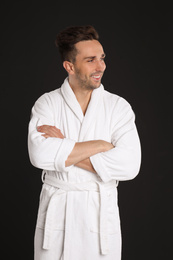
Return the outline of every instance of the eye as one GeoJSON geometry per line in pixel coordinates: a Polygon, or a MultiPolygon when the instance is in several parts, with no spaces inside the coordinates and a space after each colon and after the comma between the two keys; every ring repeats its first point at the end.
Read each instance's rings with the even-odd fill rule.
{"type": "Polygon", "coordinates": [[[88,62],[93,62],[95,60],[93,59],[89,59],[88,62]]]}

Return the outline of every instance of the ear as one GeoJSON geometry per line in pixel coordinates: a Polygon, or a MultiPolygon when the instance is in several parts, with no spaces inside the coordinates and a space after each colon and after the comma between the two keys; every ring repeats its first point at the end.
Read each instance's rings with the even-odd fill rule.
{"type": "Polygon", "coordinates": [[[74,75],[74,68],[73,63],[72,63],[68,61],[64,61],[63,64],[63,66],[67,72],[67,73],[72,75],[73,73],[74,75]]]}

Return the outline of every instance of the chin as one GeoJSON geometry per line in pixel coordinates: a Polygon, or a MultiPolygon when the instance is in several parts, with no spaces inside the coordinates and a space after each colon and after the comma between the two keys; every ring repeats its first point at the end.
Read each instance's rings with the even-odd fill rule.
{"type": "Polygon", "coordinates": [[[100,82],[98,82],[94,84],[92,83],[93,84],[88,84],[87,89],[93,90],[99,88],[101,84],[101,80],[100,82]]]}
{"type": "Polygon", "coordinates": [[[99,85],[89,85],[86,87],[88,90],[92,90],[96,89],[100,87],[100,83],[99,85]]]}

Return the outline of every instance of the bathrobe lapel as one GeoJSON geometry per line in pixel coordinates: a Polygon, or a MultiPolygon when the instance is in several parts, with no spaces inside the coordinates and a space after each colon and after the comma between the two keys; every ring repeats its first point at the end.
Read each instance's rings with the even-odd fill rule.
{"type": "Polygon", "coordinates": [[[68,82],[68,78],[67,80],[66,78],[61,88],[61,92],[65,101],[70,108],[80,121],[81,123],[81,128],[79,133],[79,137],[78,141],[80,142],[86,140],[87,136],[87,132],[88,132],[90,127],[92,127],[100,108],[102,103],[103,95],[104,88],[102,84],[101,85],[100,87],[94,90],[93,90],[89,104],[86,112],[84,116],[80,105],[77,100],[75,95],[68,82]]]}
{"type": "Polygon", "coordinates": [[[80,121],[82,124],[84,116],[81,108],[79,103],[78,102],[74,93],[68,82],[68,79],[66,78],[62,86],[61,87],[61,92],[64,99],[66,103],[73,112],[77,117],[80,121]]]}
{"type": "Polygon", "coordinates": [[[99,112],[100,107],[101,107],[103,96],[103,91],[104,89],[102,84],[100,87],[94,90],[93,90],[89,104],[84,118],[83,121],[81,129],[79,136],[79,142],[87,140],[87,134],[89,131],[90,127],[92,127],[93,126],[97,116],[99,112]]]}

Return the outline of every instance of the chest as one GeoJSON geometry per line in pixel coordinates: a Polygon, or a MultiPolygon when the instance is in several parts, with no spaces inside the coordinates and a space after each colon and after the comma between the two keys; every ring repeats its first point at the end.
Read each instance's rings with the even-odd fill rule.
{"type": "Polygon", "coordinates": [[[106,107],[104,103],[92,111],[92,107],[89,112],[87,110],[85,116],[81,114],[77,114],[69,107],[67,103],[62,101],[61,104],[57,104],[57,105],[54,109],[54,119],[56,127],[58,127],[66,137],[77,141],[99,140],[100,139],[111,142],[112,122],[111,111],[110,111],[104,107],[106,107]]]}

